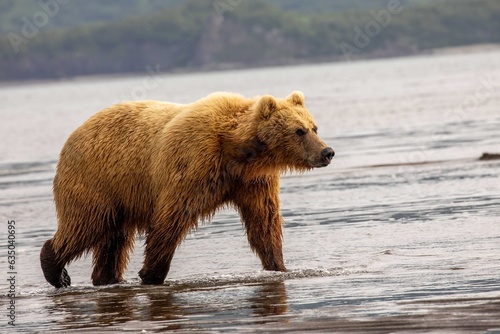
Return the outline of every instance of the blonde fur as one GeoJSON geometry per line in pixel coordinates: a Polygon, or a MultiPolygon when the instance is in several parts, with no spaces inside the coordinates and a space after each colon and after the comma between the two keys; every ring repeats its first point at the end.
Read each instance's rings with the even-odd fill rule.
{"type": "Polygon", "coordinates": [[[160,284],[165,280],[175,250],[190,230],[197,227],[198,221],[209,220],[219,207],[230,204],[238,210],[244,223],[251,248],[261,259],[264,269],[285,271],[282,253],[282,223],[279,200],[279,178],[281,173],[290,170],[303,171],[324,165],[320,152],[327,147],[317,136],[314,120],[305,107],[304,96],[299,92],[295,92],[285,99],[277,99],[269,95],[250,99],[231,93],[214,93],[196,102],[184,105],[154,101],[130,102],[115,105],[94,115],[72,134],[62,149],[54,183],[54,195],[58,220],[58,228],[53,238],[47,241],[41,253],[42,266],[46,279],[55,286],[64,286],[65,264],[92,250],[94,268],[92,279],[95,285],[115,283],[122,280],[136,231],[147,235],[144,266],[139,274],[145,284],[160,284]],[[306,133],[299,137],[297,128],[306,133]]]}

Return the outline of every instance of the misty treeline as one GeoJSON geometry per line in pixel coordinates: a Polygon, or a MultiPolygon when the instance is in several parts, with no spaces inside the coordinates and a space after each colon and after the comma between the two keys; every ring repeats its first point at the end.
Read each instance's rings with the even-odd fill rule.
{"type": "MultiPolygon", "coordinates": [[[[235,68],[324,61],[353,60],[361,58],[409,55],[436,48],[483,43],[500,43],[500,0],[440,0],[416,6],[402,0],[388,0],[386,6],[371,10],[323,13],[287,11],[261,1],[251,0],[225,0],[205,1],[189,0],[180,5],[157,11],[153,14],[131,17],[118,21],[104,22],[76,27],[45,30],[44,26],[59,14],[55,7],[41,8],[32,16],[24,17],[18,30],[0,36],[0,80],[14,80],[69,77],[82,75],[145,72],[147,68],[158,68],[162,71],[235,68]]],[[[58,0],[63,7],[65,0],[58,0]]]]}

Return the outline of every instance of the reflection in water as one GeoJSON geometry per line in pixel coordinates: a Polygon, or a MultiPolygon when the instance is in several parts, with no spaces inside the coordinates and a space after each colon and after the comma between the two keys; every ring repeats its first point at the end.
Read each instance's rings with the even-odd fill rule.
{"type": "Polygon", "coordinates": [[[161,289],[146,289],[145,293],[139,294],[139,298],[146,298],[141,304],[141,309],[135,311],[140,313],[140,320],[157,321],[165,322],[169,324],[163,329],[170,329],[168,330],[179,329],[183,326],[179,323],[171,323],[186,317],[185,309],[187,309],[180,304],[180,302],[176,297],[175,293],[161,289]]]}
{"type": "Polygon", "coordinates": [[[110,326],[126,322],[138,318],[134,310],[134,298],[136,293],[133,289],[125,288],[123,289],[112,288],[93,291],[73,291],[58,293],[52,296],[53,305],[47,306],[49,313],[64,314],[64,319],[61,323],[64,329],[73,329],[94,327],[98,325],[102,327],[110,326]]]}
{"type": "Polygon", "coordinates": [[[250,322],[261,324],[283,321],[274,317],[285,315],[288,310],[285,282],[281,280],[248,285],[247,288],[252,290],[249,296],[246,300],[237,301],[220,298],[230,286],[214,286],[209,288],[201,287],[195,288],[191,287],[187,289],[181,286],[162,286],[156,287],[115,285],[115,286],[96,289],[92,288],[78,291],[63,291],[52,296],[52,304],[46,307],[49,314],[64,314],[64,320],[59,322],[61,329],[68,330],[102,327],[115,327],[136,321],[148,323],[155,330],[174,330],[200,328],[204,328],[204,321],[211,322],[207,316],[218,311],[225,311],[230,318],[245,319],[250,322]],[[198,295],[209,294],[213,292],[217,293],[219,297],[214,297],[203,300],[194,300],[187,295],[194,294],[198,295]]]}
{"type": "Polygon", "coordinates": [[[274,282],[264,283],[258,287],[254,296],[250,300],[251,307],[254,311],[254,316],[265,317],[279,315],[283,315],[287,313],[288,309],[286,288],[283,281],[274,282]]]}

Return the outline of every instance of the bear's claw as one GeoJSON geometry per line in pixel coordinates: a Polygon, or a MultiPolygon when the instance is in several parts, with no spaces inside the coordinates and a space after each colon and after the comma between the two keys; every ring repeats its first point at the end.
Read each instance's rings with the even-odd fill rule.
{"type": "Polygon", "coordinates": [[[67,287],[71,285],[71,279],[66,269],[67,268],[63,268],[63,270],[61,274],[61,278],[60,280],[61,286],[59,287],[67,287]]]}

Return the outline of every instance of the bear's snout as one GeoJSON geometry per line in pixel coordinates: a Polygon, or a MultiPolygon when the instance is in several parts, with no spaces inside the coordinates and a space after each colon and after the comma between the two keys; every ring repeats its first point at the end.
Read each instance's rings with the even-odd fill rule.
{"type": "Polygon", "coordinates": [[[317,168],[324,167],[328,166],[331,162],[335,154],[334,150],[330,147],[326,146],[324,143],[320,142],[318,143],[322,146],[318,148],[311,149],[307,158],[306,157],[306,162],[310,168],[317,168]]]}
{"type": "Polygon", "coordinates": [[[323,159],[324,160],[330,162],[334,156],[335,154],[334,150],[330,147],[327,147],[321,151],[321,155],[323,159]]]}
{"type": "Polygon", "coordinates": [[[326,166],[330,163],[333,158],[335,154],[334,150],[330,147],[327,147],[321,151],[321,156],[323,164],[326,166]]]}

